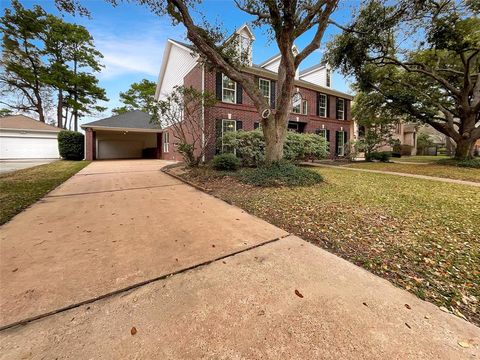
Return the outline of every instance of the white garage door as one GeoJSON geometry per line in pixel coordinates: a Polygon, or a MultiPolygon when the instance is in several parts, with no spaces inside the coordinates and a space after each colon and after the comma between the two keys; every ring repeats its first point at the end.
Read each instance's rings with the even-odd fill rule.
{"type": "Polygon", "coordinates": [[[98,145],[98,159],[115,159],[138,158],[142,158],[143,141],[117,140],[99,140],[98,145]]]}
{"type": "Polygon", "coordinates": [[[41,158],[50,159],[59,158],[58,143],[56,138],[39,138],[17,137],[0,137],[0,159],[37,159],[41,158]]]}

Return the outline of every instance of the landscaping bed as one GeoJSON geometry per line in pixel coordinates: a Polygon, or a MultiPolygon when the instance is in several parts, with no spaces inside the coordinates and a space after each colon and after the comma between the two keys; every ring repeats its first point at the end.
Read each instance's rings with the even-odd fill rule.
{"type": "Polygon", "coordinates": [[[233,173],[214,171],[208,168],[189,170],[176,168],[174,173],[203,188],[214,195],[342,257],[380,276],[430,302],[480,325],[480,280],[480,228],[477,223],[480,212],[480,194],[477,188],[473,187],[372,173],[357,173],[353,176],[340,169],[328,168],[316,169],[324,179],[324,183],[303,187],[262,187],[241,183],[233,173]]]}
{"type": "Polygon", "coordinates": [[[51,163],[0,175],[0,224],[4,224],[24,209],[37,201],[50,191],[62,183],[89,164],[89,162],[83,161],[65,161],[56,161],[51,163]]]}
{"type": "Polygon", "coordinates": [[[453,179],[471,181],[476,182],[480,182],[480,169],[472,168],[459,167],[451,165],[442,165],[434,163],[416,164],[386,163],[360,162],[358,163],[352,163],[348,164],[348,167],[373,170],[388,171],[402,173],[414,174],[430,176],[453,179]]]}

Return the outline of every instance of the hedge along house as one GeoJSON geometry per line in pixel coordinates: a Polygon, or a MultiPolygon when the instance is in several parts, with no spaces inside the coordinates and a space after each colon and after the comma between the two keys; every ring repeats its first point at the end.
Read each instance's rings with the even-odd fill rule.
{"type": "MultiPolygon", "coordinates": [[[[216,95],[218,102],[214,107],[204,109],[201,121],[205,122],[205,129],[215,132],[217,140],[226,132],[243,129],[247,131],[259,128],[261,120],[253,103],[239,83],[234,82],[220,72],[210,71],[202,64],[190,45],[169,38],[166,45],[159,75],[155,98],[162,101],[177,86],[191,86],[203,92],[209,92],[216,95]]],[[[351,115],[351,104],[352,96],[333,89],[331,79],[332,72],[328,64],[321,63],[297,72],[295,82],[296,88],[292,101],[292,105],[288,127],[292,131],[316,133],[326,138],[330,145],[330,157],[343,157],[346,153],[346,143],[353,137],[353,123],[351,115]]],[[[258,65],[252,64],[252,47],[255,37],[246,23],[236,30],[232,37],[239,37],[238,45],[243,55],[248,48],[250,66],[245,67],[245,71],[259,87],[274,108],[278,91],[277,86],[278,70],[281,58],[280,54],[275,55],[258,65]]],[[[162,152],[162,158],[172,160],[181,159],[175,148],[175,137],[171,129],[165,129],[164,140],[169,143],[169,152],[162,152]]],[[[212,146],[207,151],[206,160],[210,159],[221,150],[221,146],[212,146]]],[[[293,51],[298,52],[294,46],[293,51]]],[[[222,141],[216,141],[217,145],[222,141]]]]}
{"type": "Polygon", "coordinates": [[[151,116],[143,112],[137,110],[81,125],[85,132],[85,160],[116,159],[155,158],[162,158],[162,135],[161,130],[158,125],[151,123],[151,116]]]}

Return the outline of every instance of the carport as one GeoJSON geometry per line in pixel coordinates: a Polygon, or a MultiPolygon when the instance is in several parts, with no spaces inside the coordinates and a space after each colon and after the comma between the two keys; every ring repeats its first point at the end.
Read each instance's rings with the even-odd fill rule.
{"type": "Polygon", "coordinates": [[[109,159],[120,159],[161,158],[161,130],[158,125],[152,124],[150,115],[140,111],[131,111],[126,113],[81,125],[86,134],[85,139],[85,156],[86,160],[109,159]]]}

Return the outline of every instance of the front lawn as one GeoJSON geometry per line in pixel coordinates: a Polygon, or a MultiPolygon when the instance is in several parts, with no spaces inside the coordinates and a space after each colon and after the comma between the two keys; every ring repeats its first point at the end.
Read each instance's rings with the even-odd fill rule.
{"type": "Polygon", "coordinates": [[[51,163],[0,175],[0,224],[4,224],[21,211],[41,198],[47,193],[65,181],[90,163],[86,161],[65,161],[56,161],[51,163]]]}
{"type": "Polygon", "coordinates": [[[263,188],[239,183],[234,177],[206,169],[182,174],[185,178],[207,188],[215,195],[261,218],[332,252],[384,278],[424,299],[446,308],[460,316],[464,316],[476,324],[480,325],[480,266],[480,193],[476,187],[372,173],[349,172],[341,169],[322,168],[316,170],[326,179],[323,184],[297,188],[263,188]]]}
{"type": "Polygon", "coordinates": [[[453,179],[480,182],[480,169],[470,168],[465,168],[448,165],[440,165],[435,163],[415,164],[387,163],[376,163],[361,162],[357,163],[353,163],[346,165],[349,167],[374,170],[388,171],[402,173],[414,174],[439,177],[453,179]]]}
{"type": "Polygon", "coordinates": [[[392,158],[392,161],[407,162],[428,163],[430,163],[442,160],[449,159],[450,157],[446,155],[429,156],[427,155],[419,155],[415,156],[404,156],[400,158],[392,158]]]}

